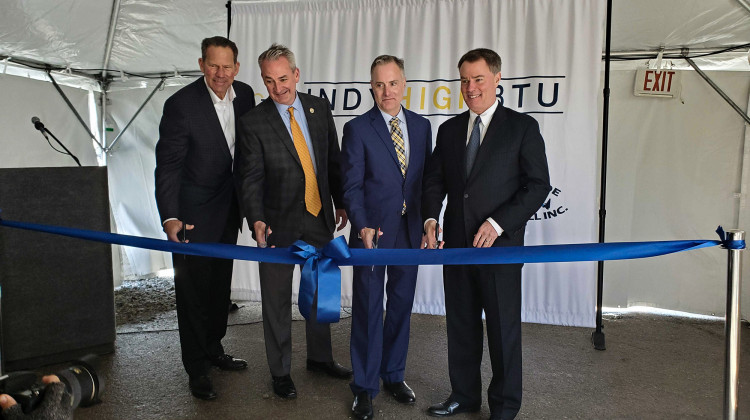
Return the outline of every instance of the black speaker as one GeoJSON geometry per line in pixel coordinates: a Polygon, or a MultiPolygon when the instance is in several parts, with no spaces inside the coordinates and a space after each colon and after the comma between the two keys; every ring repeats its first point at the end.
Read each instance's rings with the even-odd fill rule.
{"type": "MultiPolygon", "coordinates": [[[[88,353],[106,353],[114,351],[115,319],[111,245],[55,235],[0,226],[0,302],[2,349],[0,355],[6,370],[29,369],[74,359],[88,353]]],[[[60,167],[56,168],[22,168],[0,169],[0,219],[110,232],[110,225],[107,174],[105,167],[60,167]]]]}

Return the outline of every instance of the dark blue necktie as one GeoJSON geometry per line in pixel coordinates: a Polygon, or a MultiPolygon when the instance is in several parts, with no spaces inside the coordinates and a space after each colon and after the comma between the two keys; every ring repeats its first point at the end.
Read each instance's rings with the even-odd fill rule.
{"type": "Polygon", "coordinates": [[[477,155],[480,144],[480,123],[481,119],[478,115],[475,119],[472,131],[470,137],[469,141],[466,147],[466,155],[465,159],[466,167],[466,177],[468,178],[477,155]]]}

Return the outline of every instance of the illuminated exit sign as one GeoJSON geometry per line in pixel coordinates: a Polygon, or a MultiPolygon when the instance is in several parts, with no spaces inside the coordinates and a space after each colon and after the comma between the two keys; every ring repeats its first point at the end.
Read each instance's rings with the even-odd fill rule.
{"type": "Polygon", "coordinates": [[[639,96],[668,97],[675,97],[679,95],[681,87],[681,71],[676,70],[641,68],[636,71],[634,90],[634,95],[639,96]]]}

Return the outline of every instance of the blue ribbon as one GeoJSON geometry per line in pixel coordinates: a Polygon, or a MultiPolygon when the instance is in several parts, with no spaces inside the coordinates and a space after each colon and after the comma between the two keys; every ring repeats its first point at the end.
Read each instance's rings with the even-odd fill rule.
{"type": "Polygon", "coordinates": [[[317,291],[317,322],[322,323],[338,322],[340,313],[341,280],[339,265],[334,260],[340,261],[348,259],[351,254],[345,239],[341,235],[328,243],[321,251],[303,241],[296,241],[290,249],[292,253],[306,259],[302,268],[298,298],[299,310],[306,319],[310,319],[313,303],[317,291]]]}
{"type": "Polygon", "coordinates": [[[716,233],[719,235],[722,248],[727,249],[745,249],[745,240],[736,240],[730,241],[723,230],[722,226],[718,226],[716,233]]]}
{"type": "Polygon", "coordinates": [[[618,260],[650,257],[720,245],[727,249],[745,249],[745,240],[729,241],[720,225],[716,231],[721,240],[698,240],[549,245],[534,246],[486,248],[458,248],[438,250],[398,249],[349,249],[343,236],[335,238],[321,250],[300,240],[289,248],[262,248],[214,243],[179,243],[157,239],[38,224],[11,221],[0,218],[0,226],[43,232],[106,243],[191,255],[274,263],[303,264],[298,301],[300,311],[308,320],[317,292],[317,320],[324,323],[337,322],[339,318],[341,289],[339,266],[345,265],[360,266],[385,265],[436,265],[502,264],[618,260]]]}

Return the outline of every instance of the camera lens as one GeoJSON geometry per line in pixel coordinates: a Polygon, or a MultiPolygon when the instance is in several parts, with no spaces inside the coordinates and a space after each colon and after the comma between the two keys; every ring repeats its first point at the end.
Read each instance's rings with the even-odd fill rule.
{"type": "Polygon", "coordinates": [[[73,397],[73,409],[79,406],[86,407],[98,403],[103,392],[103,382],[98,376],[93,366],[96,355],[86,355],[82,359],[74,361],[70,367],[60,371],[56,374],[65,385],[73,397]]]}

